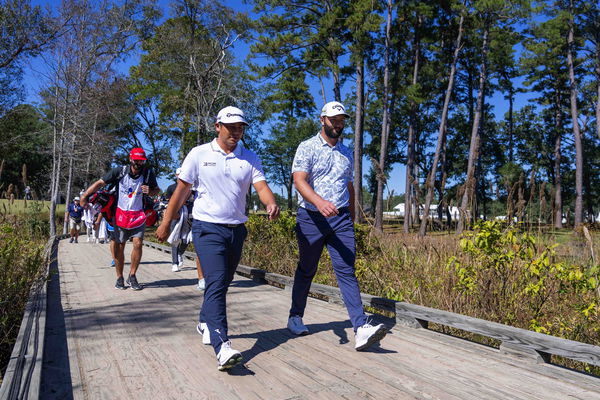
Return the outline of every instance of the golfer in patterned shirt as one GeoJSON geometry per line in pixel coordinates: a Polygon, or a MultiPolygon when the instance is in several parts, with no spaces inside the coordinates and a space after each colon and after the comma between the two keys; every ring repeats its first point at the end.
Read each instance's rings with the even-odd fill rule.
{"type": "Polygon", "coordinates": [[[355,349],[361,351],[380,341],[387,333],[386,327],[382,324],[374,326],[370,324],[364,312],[357,279],[355,273],[355,239],[353,222],[354,218],[354,190],[352,181],[353,167],[353,155],[351,150],[342,144],[340,138],[348,115],[341,103],[333,101],[325,104],[320,114],[321,130],[317,135],[301,143],[296,152],[292,168],[295,187],[300,195],[297,217],[296,232],[299,248],[299,260],[295,275],[292,293],[292,302],[287,325],[291,332],[298,335],[304,335],[310,333],[302,320],[306,306],[308,293],[318,265],[323,248],[327,247],[342,296],[355,332],[355,349]]]}

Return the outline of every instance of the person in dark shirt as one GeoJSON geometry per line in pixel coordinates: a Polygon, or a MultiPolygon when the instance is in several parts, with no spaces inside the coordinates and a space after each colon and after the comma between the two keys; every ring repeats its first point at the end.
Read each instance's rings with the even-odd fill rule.
{"type": "Polygon", "coordinates": [[[65,214],[65,218],[69,218],[70,243],[78,243],[78,239],[79,233],[81,229],[81,225],[83,213],[84,208],[80,204],[80,197],[74,197],[73,202],[68,205],[67,210],[65,214]]]}
{"type": "Polygon", "coordinates": [[[132,237],[133,247],[131,254],[131,264],[129,276],[127,282],[133,290],[141,290],[142,286],[138,283],[136,274],[141,258],[146,218],[143,205],[143,196],[153,196],[160,192],[154,172],[146,166],[146,154],[142,148],[133,148],[129,155],[130,164],[127,166],[114,168],[103,177],[94,183],[84,192],[82,204],[85,205],[89,196],[106,185],[116,185],[117,205],[114,220],[109,222],[114,228],[113,237],[116,247],[117,264],[116,268],[117,280],[115,285],[116,289],[126,289],[123,275],[124,265],[124,249],[127,241],[132,237]]]}

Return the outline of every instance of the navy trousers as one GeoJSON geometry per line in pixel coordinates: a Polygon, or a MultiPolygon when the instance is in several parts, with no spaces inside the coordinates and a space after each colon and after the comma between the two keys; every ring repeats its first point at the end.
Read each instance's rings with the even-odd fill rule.
{"type": "Polygon", "coordinates": [[[324,247],[327,246],[339,287],[352,324],[355,330],[367,322],[367,317],[364,312],[358,283],[355,273],[355,243],[354,228],[348,208],[341,208],[338,215],[327,218],[316,212],[310,211],[300,207],[297,214],[296,234],[299,247],[299,260],[295,275],[292,293],[292,304],[289,315],[303,317],[311,284],[317,270],[319,260],[324,247]]]}
{"type": "Polygon", "coordinates": [[[247,235],[247,230],[243,224],[232,227],[202,221],[194,220],[192,225],[193,239],[195,250],[202,266],[206,287],[204,294],[204,300],[199,313],[199,320],[206,323],[210,334],[211,343],[217,355],[222,343],[228,341],[228,330],[226,310],[226,294],[240,260],[244,241],[247,235]]]}

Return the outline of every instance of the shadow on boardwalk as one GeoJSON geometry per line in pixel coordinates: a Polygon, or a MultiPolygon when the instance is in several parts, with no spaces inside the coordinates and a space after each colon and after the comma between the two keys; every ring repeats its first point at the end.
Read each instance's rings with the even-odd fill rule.
{"type": "MultiPolygon", "coordinates": [[[[217,371],[213,347],[203,345],[195,329],[203,294],[195,288],[197,279],[193,261],[187,260],[181,272],[172,273],[169,263],[170,254],[144,248],[144,263],[137,274],[144,291],[114,290],[115,275],[106,246],[90,245],[71,246],[60,243],[60,275],[54,275],[48,297],[50,309],[48,317],[49,334],[46,338],[42,390],[42,399],[102,398],[117,399],[291,399],[478,399],[600,399],[600,386],[597,379],[561,370],[549,365],[538,365],[502,354],[496,350],[426,330],[396,326],[380,345],[363,352],[355,352],[352,326],[343,306],[310,299],[304,320],[311,333],[306,336],[294,336],[285,328],[291,301],[289,292],[237,276],[230,288],[228,298],[229,331],[233,344],[244,355],[244,365],[225,373],[217,371]]],[[[383,322],[392,328],[393,320],[374,318],[373,323],[383,322]]]]}

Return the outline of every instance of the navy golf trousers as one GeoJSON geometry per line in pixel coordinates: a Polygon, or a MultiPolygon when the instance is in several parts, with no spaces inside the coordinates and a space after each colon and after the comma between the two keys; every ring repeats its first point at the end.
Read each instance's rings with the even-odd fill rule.
{"type": "Polygon", "coordinates": [[[226,311],[226,295],[241,257],[243,243],[247,235],[247,231],[243,223],[234,227],[204,221],[194,220],[192,226],[194,247],[201,263],[206,285],[204,293],[204,300],[199,313],[199,320],[206,323],[210,333],[211,344],[218,355],[222,343],[228,341],[228,329],[226,311]]]}
{"type": "Polygon", "coordinates": [[[297,214],[296,234],[299,247],[299,260],[295,275],[292,293],[292,304],[289,315],[303,317],[311,284],[317,270],[319,260],[324,247],[327,246],[339,287],[352,324],[355,330],[367,322],[367,317],[364,312],[358,283],[355,273],[355,243],[354,228],[348,207],[341,208],[338,215],[327,218],[316,212],[310,211],[300,207],[297,214]]]}

